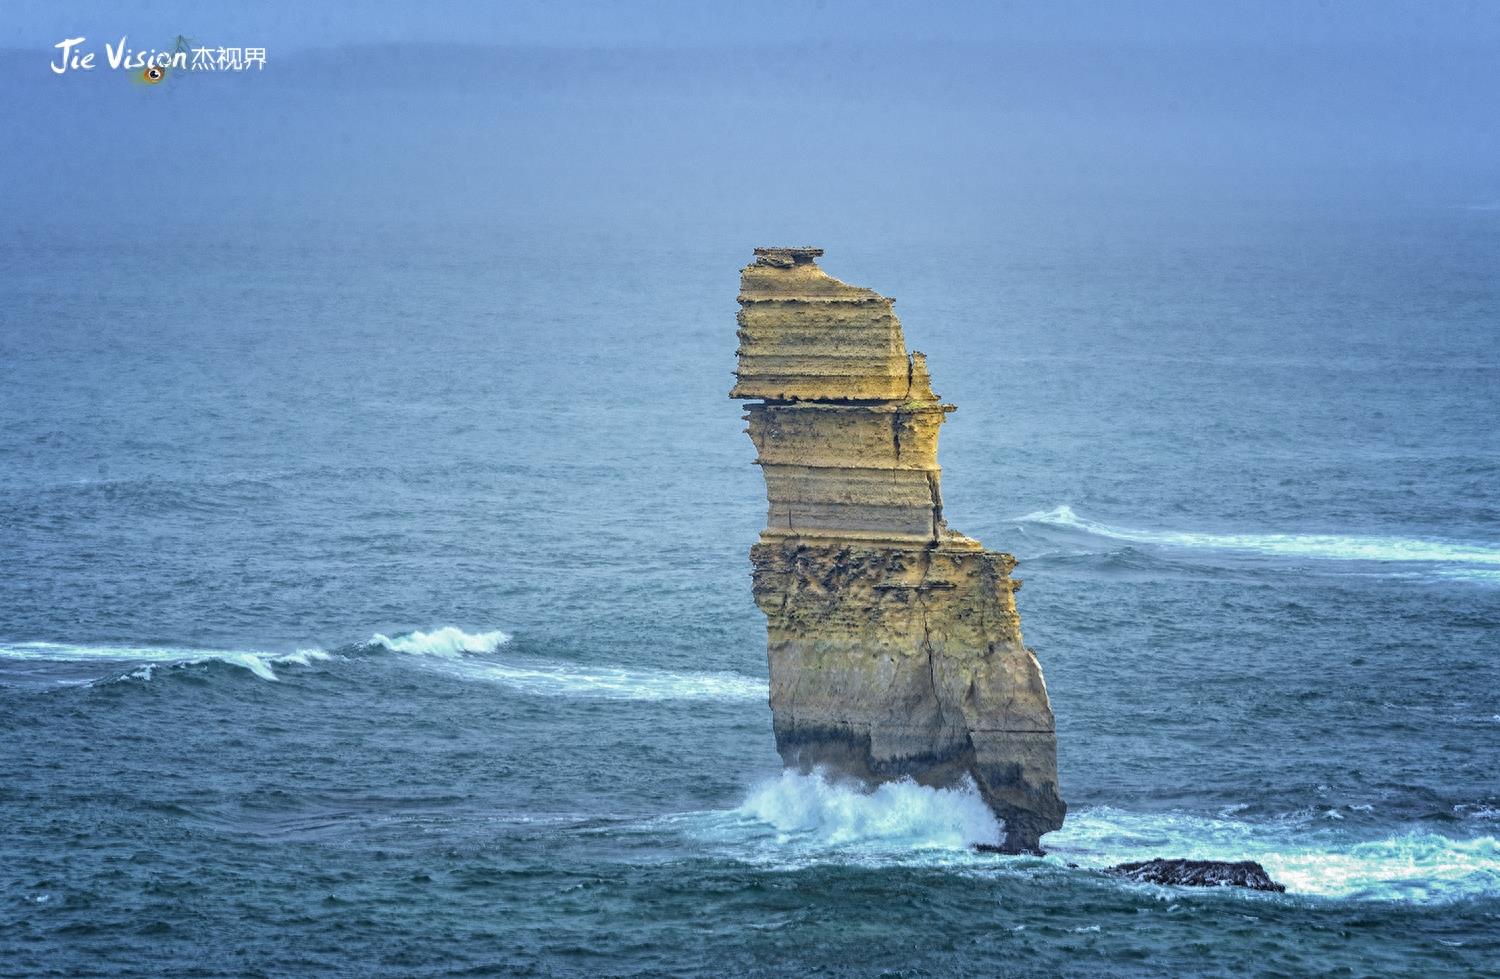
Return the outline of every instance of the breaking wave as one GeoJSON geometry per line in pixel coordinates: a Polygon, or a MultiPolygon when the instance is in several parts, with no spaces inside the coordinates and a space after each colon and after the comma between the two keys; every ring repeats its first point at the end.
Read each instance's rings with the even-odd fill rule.
{"type": "MultiPolygon", "coordinates": [[[[908,782],[886,783],[871,791],[820,776],[785,772],[752,788],[741,805],[733,810],[682,814],[666,819],[687,835],[727,856],[767,865],[792,868],[820,863],[943,866],[976,873],[1090,873],[1121,863],[1158,857],[1260,862],[1292,895],[1365,901],[1427,903],[1500,895],[1500,844],[1493,835],[1459,839],[1419,830],[1374,839],[1361,839],[1351,833],[1282,820],[1259,823],[1178,812],[1138,813],[1107,807],[1085,807],[1068,815],[1064,828],[1043,838],[1048,856],[1007,858],[973,852],[971,844],[997,842],[1002,829],[973,786],[937,790],[908,782]]],[[[1154,887],[1112,881],[1109,886],[1154,887]]]]}
{"type": "Polygon", "coordinates": [[[466,633],[455,627],[448,626],[436,629],[429,633],[417,631],[392,638],[376,633],[367,645],[380,646],[395,652],[451,658],[457,658],[465,654],[479,654],[492,653],[501,645],[510,641],[511,636],[498,630],[474,634],[466,633]]]}
{"type": "Polygon", "coordinates": [[[1001,827],[972,785],[948,789],[926,788],[908,780],[881,784],[870,792],[857,784],[830,779],[824,775],[787,771],[752,788],[739,808],[727,811],[686,813],[664,819],[698,842],[723,850],[724,855],[772,865],[800,865],[825,862],[922,863],[968,862],[977,858],[970,845],[999,842],[1001,827]]]}
{"type": "Polygon", "coordinates": [[[45,642],[0,644],[0,658],[41,662],[52,662],[82,665],[93,664],[118,668],[128,665],[138,665],[137,669],[124,675],[148,680],[158,667],[192,665],[219,662],[242,668],[267,681],[278,681],[272,666],[293,664],[305,666],[316,660],[329,660],[332,655],[320,649],[306,649],[287,654],[264,652],[128,645],[79,645],[45,642]]]}
{"type": "MultiPolygon", "coordinates": [[[[1112,526],[1079,516],[1067,505],[1047,511],[1039,511],[1015,518],[1016,522],[1070,529],[1109,539],[1171,547],[1212,549],[1311,559],[1394,562],[1421,562],[1500,566],[1500,545],[1399,537],[1290,534],[1220,534],[1145,530],[1112,526]]],[[[1477,570],[1461,576],[1480,576],[1489,572],[1477,570]]]]}
{"type": "Polygon", "coordinates": [[[758,821],[775,833],[778,844],[799,843],[822,847],[838,847],[876,842],[914,848],[962,849],[979,842],[998,843],[1001,826],[972,785],[949,789],[926,788],[909,781],[883,783],[868,793],[853,785],[834,782],[824,776],[783,772],[780,778],[754,788],[737,812],[746,818],[758,821]]]}
{"type": "Polygon", "coordinates": [[[626,700],[763,700],[769,695],[766,682],[735,673],[638,669],[565,662],[520,656],[504,660],[489,656],[512,638],[501,631],[470,634],[449,626],[427,632],[415,632],[392,637],[376,634],[366,645],[418,657],[422,668],[463,680],[495,683],[529,695],[586,697],[626,700]]]}
{"type": "Polygon", "coordinates": [[[527,695],[585,697],[626,700],[669,700],[764,701],[769,692],[765,681],[735,673],[637,669],[563,662],[531,657],[498,658],[494,654],[512,638],[502,631],[468,633],[455,627],[441,627],[428,632],[417,631],[390,636],[376,633],[370,640],[332,652],[308,648],[291,653],[134,645],[78,645],[44,642],[0,644],[0,660],[25,661],[33,668],[55,663],[64,669],[57,675],[44,680],[44,685],[77,685],[109,680],[151,680],[159,669],[222,663],[244,669],[267,681],[279,681],[276,668],[289,665],[309,666],[316,661],[344,660],[376,653],[398,653],[407,665],[458,680],[497,684],[527,695]]]}

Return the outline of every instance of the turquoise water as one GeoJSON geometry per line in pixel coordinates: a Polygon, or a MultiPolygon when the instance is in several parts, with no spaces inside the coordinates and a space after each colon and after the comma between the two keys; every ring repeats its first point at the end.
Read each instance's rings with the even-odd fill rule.
{"type": "Polygon", "coordinates": [[[143,250],[110,235],[54,231],[0,241],[3,389],[0,455],[0,974],[1172,974],[1480,972],[1500,956],[1500,507],[1500,357],[1494,212],[1395,208],[1361,218],[1223,213],[1163,227],[950,229],[919,247],[852,233],[825,244],[830,273],[897,296],[910,345],[929,354],[937,389],[960,407],[943,432],[946,508],[952,526],[1020,557],[1022,622],[1045,667],[1057,718],[1067,822],[1042,860],[972,853],[999,830],[972,792],[888,785],[871,794],[779,770],[766,702],[763,620],[750,601],[747,552],[763,519],[763,493],[730,386],[737,270],[757,243],[686,225],[674,237],[389,223],[231,237],[168,229],[143,250]],[[1157,856],[1259,860],[1287,894],[1173,890],[1106,879],[1095,868],[1157,856]]]}

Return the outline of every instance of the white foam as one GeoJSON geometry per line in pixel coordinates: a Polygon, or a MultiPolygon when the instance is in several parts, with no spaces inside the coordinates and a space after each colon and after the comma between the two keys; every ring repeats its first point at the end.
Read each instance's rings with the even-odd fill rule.
{"type": "Polygon", "coordinates": [[[460,679],[496,683],[527,694],[550,696],[574,696],[630,700],[675,700],[764,701],[769,694],[766,682],[735,673],[655,670],[629,670],[608,666],[593,666],[542,660],[506,662],[467,658],[434,664],[430,667],[460,679]]]}
{"type": "MultiPolygon", "coordinates": [[[[630,669],[525,658],[503,661],[492,655],[512,638],[499,630],[471,634],[452,626],[391,636],[377,634],[363,647],[402,653],[408,664],[462,680],[496,683],[527,694],[633,700],[765,701],[769,691],[764,680],[729,672],[630,669]]],[[[123,675],[131,679],[150,680],[159,667],[221,662],[240,667],[267,681],[279,680],[274,667],[307,664],[335,657],[321,649],[303,649],[287,655],[256,651],[115,645],[79,645],[52,643],[0,644],[0,657],[61,662],[96,662],[105,667],[138,667],[123,675]]]]}
{"type": "Polygon", "coordinates": [[[326,661],[334,658],[332,654],[317,648],[297,650],[295,653],[283,655],[274,658],[275,662],[281,664],[291,664],[307,666],[316,661],[326,661]]]}
{"type": "MultiPolygon", "coordinates": [[[[1176,811],[1145,813],[1087,806],[1069,813],[1063,828],[1042,838],[1049,856],[1008,858],[973,852],[971,844],[998,842],[1002,828],[971,784],[952,789],[931,789],[906,781],[881,785],[872,792],[821,776],[786,772],[751,789],[740,807],[726,811],[684,813],[653,821],[653,831],[665,825],[728,858],[784,868],[833,863],[881,866],[934,866],[965,873],[1077,873],[1069,865],[1097,871],[1125,862],[1170,858],[1258,862],[1294,896],[1380,902],[1439,902],[1500,895],[1500,845],[1494,836],[1452,837],[1417,830],[1364,840],[1338,823],[1308,819],[1253,822],[1231,817],[1245,807],[1227,806],[1218,817],[1176,811]]],[[[1147,885],[1111,881],[1111,886],[1152,887],[1147,885]]]]}
{"type": "Polygon", "coordinates": [[[633,700],[697,699],[702,700],[765,700],[769,691],[765,682],[736,673],[634,669],[520,657],[507,661],[490,656],[512,638],[501,631],[470,634],[451,626],[425,633],[414,632],[393,637],[376,634],[368,645],[414,655],[417,665],[458,679],[496,683],[527,694],[633,700]]]}
{"type": "MultiPolygon", "coordinates": [[[[1216,549],[1312,559],[1363,561],[1456,563],[1500,566],[1500,546],[1490,544],[1400,537],[1287,534],[1220,534],[1133,529],[1108,525],[1079,516],[1067,505],[1048,511],[1040,511],[1015,518],[1016,522],[1068,528],[1110,539],[1172,547],[1216,549]]],[[[1472,571],[1450,571],[1442,573],[1456,576],[1495,575],[1495,571],[1477,569],[1472,571]]]]}
{"type": "Polygon", "coordinates": [[[1494,836],[1456,838],[1423,831],[1404,832],[1373,840],[1358,838],[1337,828],[1313,828],[1284,823],[1255,823],[1176,812],[1135,814],[1106,806],[1071,811],[1062,829],[1043,838],[1052,858],[1094,869],[1157,857],[1259,862],[1289,893],[1356,900],[1429,902],[1500,894],[1500,845],[1494,836]]]}
{"type": "Polygon", "coordinates": [[[954,789],[932,789],[907,781],[882,784],[871,791],[817,774],[786,772],[751,789],[743,803],[735,810],[679,814],[662,820],[697,841],[722,850],[725,856],[776,866],[802,866],[819,863],[931,864],[976,863],[983,859],[969,848],[974,842],[996,843],[1000,837],[1000,825],[971,784],[954,789]]]}
{"type": "Polygon", "coordinates": [[[1438,576],[1451,579],[1489,583],[1500,583],[1500,569],[1480,568],[1466,568],[1464,569],[1444,569],[1436,572],[1438,576]]]}
{"type": "Polygon", "coordinates": [[[98,663],[104,666],[132,664],[142,664],[140,668],[126,675],[131,678],[149,680],[159,665],[194,665],[212,662],[222,662],[245,669],[265,680],[277,681],[273,665],[309,665],[311,661],[330,659],[330,654],[320,649],[305,649],[289,654],[249,651],[204,649],[176,647],[114,645],[85,645],[42,642],[0,644],[0,657],[23,660],[80,663],[98,663]]]}
{"type": "Polygon", "coordinates": [[[858,786],[830,781],[824,776],[783,772],[779,778],[754,788],[738,810],[740,814],[759,821],[774,830],[780,843],[796,842],[821,847],[839,847],[852,844],[891,843],[913,848],[963,849],[977,842],[997,843],[1001,827],[972,785],[950,789],[934,789],[906,780],[881,784],[872,791],[864,791],[858,786]]]}
{"type": "Polygon", "coordinates": [[[510,641],[510,636],[499,630],[479,633],[467,633],[455,627],[447,626],[428,632],[415,631],[391,637],[376,633],[370,641],[370,645],[378,645],[395,652],[449,658],[458,658],[465,654],[480,654],[492,652],[501,645],[510,641]]]}

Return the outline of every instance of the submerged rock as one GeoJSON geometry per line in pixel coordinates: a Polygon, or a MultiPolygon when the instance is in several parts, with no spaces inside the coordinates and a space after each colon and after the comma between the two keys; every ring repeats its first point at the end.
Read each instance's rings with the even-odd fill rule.
{"type": "Polygon", "coordinates": [[[1155,859],[1150,861],[1121,864],[1107,869],[1105,873],[1135,881],[1182,886],[1234,886],[1263,891],[1284,892],[1285,886],[1273,880],[1259,863],[1252,861],[1233,862],[1177,859],[1155,859]]]}
{"type": "Polygon", "coordinates": [[[934,395],[922,353],[908,353],[891,298],[832,279],[816,266],[819,248],[764,248],[741,275],[737,382],[730,397],[753,400],[745,415],[766,483],[769,523],[751,552],[755,601],[767,616],[773,726],[783,761],[804,771],[822,767],[873,782],[910,777],[923,784],[945,787],[971,777],[989,806],[1004,823],[1006,852],[1037,851],[1041,834],[1061,827],[1066,809],[1057,789],[1055,726],[1040,665],[1023,642],[1015,600],[1014,560],[948,528],[943,518],[937,433],[952,407],[934,395]]]}

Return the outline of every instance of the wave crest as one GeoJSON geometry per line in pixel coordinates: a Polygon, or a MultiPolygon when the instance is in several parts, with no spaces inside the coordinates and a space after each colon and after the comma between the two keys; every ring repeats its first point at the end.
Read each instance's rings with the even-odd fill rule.
{"type": "Polygon", "coordinates": [[[735,673],[636,669],[556,661],[523,656],[501,659],[492,655],[512,638],[499,630],[471,633],[452,626],[389,636],[377,633],[369,641],[340,648],[340,656],[316,648],[285,654],[257,651],[45,643],[0,644],[0,659],[29,660],[38,665],[60,664],[43,676],[40,686],[78,685],[118,679],[150,680],[160,668],[176,668],[218,662],[242,668],[265,680],[278,681],[276,667],[334,659],[360,659],[363,654],[396,653],[401,664],[461,681],[498,684],[526,695],[628,700],[764,701],[768,694],[766,681],[735,673]]]}
{"type": "Polygon", "coordinates": [[[786,771],[751,788],[736,809],[678,814],[661,820],[700,843],[720,850],[726,857],[779,867],[797,867],[827,862],[912,865],[967,863],[983,859],[970,848],[973,843],[997,843],[1002,829],[971,783],[945,790],[920,786],[908,780],[882,784],[870,790],[852,783],[830,779],[821,772],[808,774],[786,771]]]}
{"type": "Polygon", "coordinates": [[[458,658],[465,654],[484,654],[493,652],[500,646],[510,641],[511,636],[499,630],[479,633],[467,633],[455,627],[447,626],[428,632],[415,631],[391,637],[378,633],[372,636],[367,645],[379,646],[394,652],[449,658],[458,658]]]}
{"type": "Polygon", "coordinates": [[[1051,510],[1035,512],[1016,518],[1015,522],[1077,530],[1097,537],[1162,546],[1236,551],[1308,559],[1393,562],[1451,563],[1478,565],[1500,565],[1500,545],[1402,537],[1299,534],[1221,534],[1146,530],[1113,526],[1082,517],[1065,504],[1051,510]]]}
{"type": "Polygon", "coordinates": [[[805,775],[789,771],[753,789],[736,813],[762,823],[774,830],[779,842],[828,847],[881,843],[916,849],[964,849],[977,842],[993,843],[999,840],[1000,825],[972,784],[950,789],[925,788],[909,780],[883,783],[870,792],[851,784],[832,781],[821,773],[805,775]]]}
{"type": "Polygon", "coordinates": [[[218,662],[242,668],[265,680],[278,681],[273,667],[280,665],[310,665],[312,661],[332,659],[332,655],[320,649],[305,649],[286,654],[257,651],[222,650],[173,647],[114,645],[86,645],[42,642],[0,644],[0,658],[80,664],[96,663],[107,667],[139,664],[139,668],[117,678],[150,679],[158,667],[197,665],[218,662]]]}
{"type": "Polygon", "coordinates": [[[617,667],[588,665],[541,660],[520,660],[505,662],[489,659],[465,658],[434,663],[431,668],[458,679],[496,683],[525,694],[548,696],[570,696],[622,700],[702,700],[725,701],[765,700],[768,695],[767,683],[740,674],[721,672],[672,671],[653,669],[629,670],[617,667]]]}

